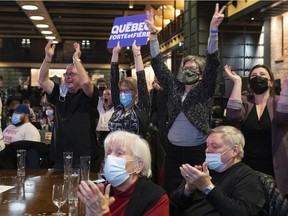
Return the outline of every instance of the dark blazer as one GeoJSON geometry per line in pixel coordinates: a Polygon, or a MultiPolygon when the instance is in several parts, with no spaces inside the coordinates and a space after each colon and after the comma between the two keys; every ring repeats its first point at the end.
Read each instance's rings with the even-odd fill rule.
{"type": "MultiPolygon", "coordinates": [[[[288,161],[288,103],[286,104],[278,103],[279,99],[279,95],[274,97],[270,97],[267,102],[267,107],[269,115],[271,121],[272,135],[272,151],[274,171],[277,184],[277,186],[283,194],[288,194],[288,165],[287,167],[288,161]]],[[[227,110],[226,115],[228,119],[236,120],[240,122],[240,124],[244,121],[250,113],[252,109],[255,104],[254,97],[250,97],[242,96],[242,103],[238,101],[233,100],[229,100],[227,106],[227,110]]]]}

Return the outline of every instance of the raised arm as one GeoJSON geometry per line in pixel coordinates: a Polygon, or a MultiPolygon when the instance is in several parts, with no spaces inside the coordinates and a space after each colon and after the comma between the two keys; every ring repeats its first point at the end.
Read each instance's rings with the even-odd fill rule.
{"type": "Polygon", "coordinates": [[[120,43],[121,42],[118,42],[116,47],[113,48],[111,62],[111,89],[112,99],[114,107],[116,107],[120,104],[119,91],[118,82],[119,84],[119,63],[118,65],[119,58],[119,54],[121,50],[120,43]]]}
{"type": "Polygon", "coordinates": [[[78,43],[74,43],[73,46],[75,50],[75,52],[73,55],[73,62],[75,66],[78,73],[79,78],[80,82],[80,86],[85,94],[89,97],[91,98],[92,97],[94,92],[94,88],[92,83],[85,69],[82,64],[81,60],[80,59],[81,53],[80,48],[80,44],[78,43]]]}
{"type": "Polygon", "coordinates": [[[142,59],[141,50],[141,46],[137,46],[136,44],[136,40],[134,40],[132,47],[134,59],[136,70],[137,71],[144,71],[143,61],[142,59]]]}
{"type": "Polygon", "coordinates": [[[153,58],[157,56],[160,52],[159,44],[157,36],[157,32],[156,27],[154,23],[154,14],[153,9],[148,9],[146,13],[147,13],[147,20],[145,20],[145,22],[149,30],[150,34],[150,49],[151,57],[153,58]]]}
{"type": "Polygon", "coordinates": [[[141,54],[141,46],[137,46],[136,43],[136,41],[135,40],[132,46],[132,47],[134,58],[137,76],[138,95],[139,99],[138,104],[140,108],[144,111],[145,110],[147,114],[148,115],[150,108],[150,101],[149,94],[146,81],[145,74],[142,57],[141,54]]]}
{"type": "Polygon", "coordinates": [[[233,81],[234,84],[233,87],[231,94],[229,98],[229,100],[234,100],[241,101],[241,94],[242,82],[241,77],[237,75],[235,71],[232,71],[231,66],[227,65],[225,65],[224,68],[229,79],[233,81]]]}
{"type": "Polygon", "coordinates": [[[49,79],[49,71],[52,58],[54,54],[55,48],[56,45],[52,43],[52,40],[49,40],[45,48],[45,59],[44,59],[40,69],[40,72],[38,81],[40,85],[40,86],[46,93],[51,94],[54,87],[54,82],[49,79]]]}
{"type": "Polygon", "coordinates": [[[210,23],[210,32],[208,40],[208,45],[207,49],[209,54],[211,54],[218,50],[218,28],[222,22],[224,18],[224,13],[223,13],[226,7],[227,6],[223,6],[219,12],[219,5],[220,4],[216,3],[215,10],[210,23]]]}

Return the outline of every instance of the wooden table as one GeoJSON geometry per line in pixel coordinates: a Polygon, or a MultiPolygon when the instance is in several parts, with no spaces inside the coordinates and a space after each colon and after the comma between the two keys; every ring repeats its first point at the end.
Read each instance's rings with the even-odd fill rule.
{"type": "MultiPolygon", "coordinates": [[[[15,216],[25,215],[34,216],[51,215],[57,211],[57,207],[53,204],[52,199],[52,185],[56,183],[63,183],[63,171],[60,171],[52,169],[34,169],[26,170],[26,176],[24,182],[17,178],[16,174],[16,170],[0,170],[0,185],[16,186],[11,189],[0,194],[0,215],[15,216]]],[[[61,207],[61,211],[66,213],[68,216],[68,201],[61,207]]],[[[79,200],[79,216],[84,215],[84,209],[82,204],[79,200]]],[[[97,173],[90,172],[90,179],[97,179],[97,173]]]]}

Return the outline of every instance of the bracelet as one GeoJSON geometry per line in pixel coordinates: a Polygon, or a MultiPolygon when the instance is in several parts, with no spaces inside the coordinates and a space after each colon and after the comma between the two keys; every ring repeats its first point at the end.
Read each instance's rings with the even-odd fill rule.
{"type": "Polygon", "coordinates": [[[43,62],[50,63],[51,63],[51,60],[49,60],[43,59],[43,62]]]}
{"type": "Polygon", "coordinates": [[[141,55],[141,53],[137,53],[139,54],[135,54],[134,57],[142,56],[141,55]]]}
{"type": "Polygon", "coordinates": [[[81,59],[78,58],[76,59],[73,58],[73,63],[77,62],[81,62],[81,59]]]}
{"type": "Polygon", "coordinates": [[[150,32],[151,35],[156,35],[157,33],[155,30],[154,32],[150,32]]]}
{"type": "Polygon", "coordinates": [[[210,33],[218,33],[220,31],[217,29],[212,29],[211,28],[210,33]]]}

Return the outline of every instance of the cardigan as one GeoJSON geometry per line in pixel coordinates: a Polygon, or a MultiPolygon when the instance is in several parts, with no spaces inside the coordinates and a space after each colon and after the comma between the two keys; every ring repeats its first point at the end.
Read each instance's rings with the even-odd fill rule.
{"type": "Polygon", "coordinates": [[[167,105],[168,107],[168,129],[170,129],[175,120],[181,111],[183,112],[189,121],[201,131],[206,132],[209,130],[209,121],[212,111],[213,101],[213,97],[216,85],[216,81],[217,75],[220,70],[220,62],[218,56],[218,50],[212,54],[207,53],[206,64],[202,80],[198,82],[194,89],[190,91],[187,95],[185,99],[182,104],[181,99],[185,91],[185,84],[172,76],[169,69],[164,62],[160,53],[154,58],[152,58],[151,63],[156,76],[161,86],[167,91],[168,99],[167,105]]]}

